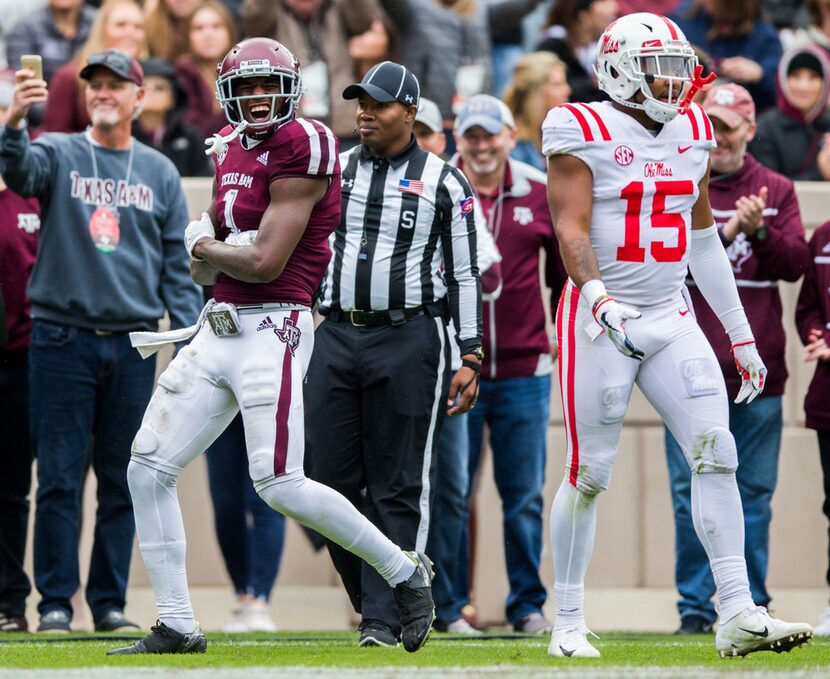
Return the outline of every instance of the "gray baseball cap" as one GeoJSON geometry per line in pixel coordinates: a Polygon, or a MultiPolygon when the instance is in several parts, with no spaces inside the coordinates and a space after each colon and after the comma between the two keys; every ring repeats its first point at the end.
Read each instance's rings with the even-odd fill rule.
{"type": "Polygon", "coordinates": [[[343,90],[343,98],[349,100],[358,98],[364,92],[377,101],[382,102],[398,101],[406,106],[417,106],[420,98],[420,89],[418,81],[414,74],[402,65],[389,61],[384,61],[371,68],[363,78],[361,82],[350,85],[343,90]]]}
{"type": "Polygon", "coordinates": [[[439,133],[443,131],[443,120],[439,109],[436,103],[429,99],[422,97],[419,104],[418,110],[416,115],[415,122],[421,123],[434,132],[439,133]]]}
{"type": "Polygon", "coordinates": [[[515,122],[511,112],[504,102],[491,95],[481,94],[472,97],[466,101],[456,118],[454,126],[455,131],[458,135],[462,135],[474,126],[480,126],[490,134],[497,134],[505,125],[511,128],[515,128],[515,122]]]}

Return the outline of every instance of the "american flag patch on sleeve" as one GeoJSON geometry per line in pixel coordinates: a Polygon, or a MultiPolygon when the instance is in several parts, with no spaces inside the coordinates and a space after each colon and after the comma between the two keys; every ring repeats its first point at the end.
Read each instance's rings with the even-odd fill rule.
{"type": "Polygon", "coordinates": [[[417,195],[421,195],[424,190],[424,183],[418,180],[404,179],[399,180],[398,190],[399,192],[410,193],[417,195]]]}

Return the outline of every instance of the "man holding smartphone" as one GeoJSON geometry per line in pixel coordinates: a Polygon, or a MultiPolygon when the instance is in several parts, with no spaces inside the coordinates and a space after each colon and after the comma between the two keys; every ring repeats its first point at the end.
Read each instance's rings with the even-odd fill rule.
{"type": "Polygon", "coordinates": [[[95,534],[86,594],[97,632],[137,627],[123,615],[135,525],[126,474],[131,442],[151,395],[156,362],[142,360],[129,343],[130,330],[155,330],[166,309],[175,329],[195,322],[202,302],[199,291],[191,279],[181,242],[188,215],[179,177],[172,163],[158,152],[132,139],[131,123],[143,97],[143,72],[137,61],[118,49],[93,54],[79,75],[87,82],[85,97],[93,125],[83,134],[47,134],[30,143],[23,127],[29,108],[47,101],[47,84],[30,70],[19,70],[6,126],[0,130],[0,172],[12,191],[41,200],[41,237],[30,286],[33,323],[30,356],[30,418],[38,464],[38,485],[35,521],[34,577],[41,598],[39,632],[69,632],[73,610],[69,599],[79,587],[78,540],[78,496],[82,486],[89,443],[98,484],[95,534]]]}

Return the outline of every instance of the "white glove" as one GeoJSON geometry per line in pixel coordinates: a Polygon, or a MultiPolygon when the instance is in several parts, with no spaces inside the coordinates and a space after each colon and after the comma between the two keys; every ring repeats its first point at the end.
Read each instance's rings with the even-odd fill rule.
{"type": "Polygon", "coordinates": [[[189,256],[194,259],[201,261],[201,258],[193,256],[193,248],[198,241],[204,238],[215,238],[215,234],[214,227],[209,215],[203,212],[200,220],[191,221],[187,226],[184,233],[184,245],[189,256]]]}
{"type": "Polygon", "coordinates": [[[737,368],[742,380],[742,385],[734,402],[737,404],[745,401],[750,404],[763,390],[767,374],[767,370],[758,352],[754,341],[732,345],[732,351],[737,368]]]}
{"type": "Polygon", "coordinates": [[[616,348],[624,355],[639,361],[644,358],[644,352],[633,344],[625,331],[624,324],[626,320],[640,318],[642,314],[634,308],[616,301],[611,297],[604,295],[597,299],[593,305],[592,312],[596,321],[603,329],[616,348]]]}
{"type": "Polygon", "coordinates": [[[231,246],[246,246],[253,245],[256,239],[258,232],[257,230],[249,230],[247,231],[239,231],[230,233],[225,240],[224,243],[231,246]]]}

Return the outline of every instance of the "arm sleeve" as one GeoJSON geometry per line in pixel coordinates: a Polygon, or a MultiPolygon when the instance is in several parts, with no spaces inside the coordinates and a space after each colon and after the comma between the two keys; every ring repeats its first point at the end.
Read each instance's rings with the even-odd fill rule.
{"type": "MultiPolygon", "coordinates": [[[[788,182],[775,201],[778,211],[776,215],[763,218],[768,234],[762,242],[754,238],[752,242],[753,251],[758,258],[761,271],[758,276],[772,280],[797,281],[806,271],[811,256],[806,242],[798,203],[792,183],[788,182]]],[[[774,190],[770,185],[770,193],[774,190]]]]}
{"type": "Polygon", "coordinates": [[[438,191],[441,213],[441,242],[451,315],[458,332],[456,339],[463,356],[473,348],[481,345],[482,333],[481,304],[481,285],[477,259],[477,247],[474,199],[471,188],[459,170],[446,166],[438,191]]]}
{"type": "Polygon", "coordinates": [[[717,228],[714,224],[708,228],[691,231],[691,245],[689,257],[689,268],[699,290],[724,327],[733,345],[754,340],[753,336],[742,305],[729,261],[717,232],[717,228]]]}
{"type": "MultiPolygon", "coordinates": [[[[810,331],[815,330],[820,330],[824,331],[826,322],[830,322],[830,319],[825,319],[822,312],[821,297],[823,291],[820,290],[816,267],[814,259],[817,254],[818,246],[818,229],[814,234],[809,244],[810,256],[807,271],[804,277],[797,302],[795,317],[796,326],[801,340],[803,344],[807,344],[810,331]]],[[[830,228],[829,222],[819,229],[826,229],[830,228]]]]}
{"type": "Polygon", "coordinates": [[[473,211],[476,229],[477,259],[481,277],[482,293],[489,299],[497,299],[501,291],[502,281],[500,263],[502,259],[485,219],[483,211],[478,200],[474,198],[474,206],[473,211]]]}
{"type": "Polygon", "coordinates": [[[41,196],[47,193],[52,183],[55,150],[51,140],[51,135],[45,135],[35,142],[30,144],[27,131],[4,126],[0,134],[0,171],[7,185],[15,192],[25,197],[41,196]]]}
{"type": "Polygon", "coordinates": [[[160,294],[171,320],[171,330],[186,327],[196,322],[202,303],[200,288],[195,284],[190,275],[188,258],[183,243],[184,230],[189,220],[187,208],[179,177],[173,170],[172,165],[166,188],[169,199],[169,207],[160,226],[162,235],[163,260],[160,281],[160,294]]]}

